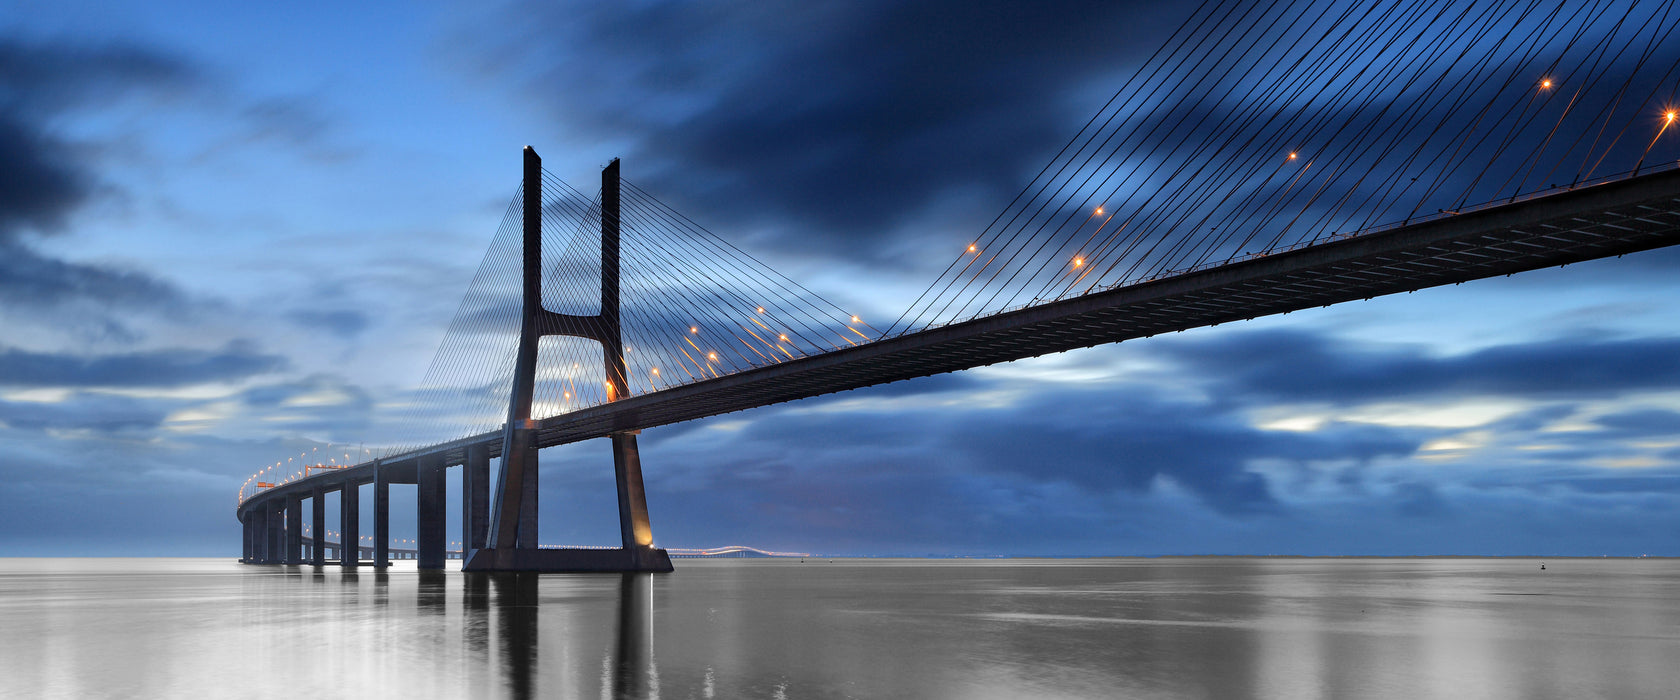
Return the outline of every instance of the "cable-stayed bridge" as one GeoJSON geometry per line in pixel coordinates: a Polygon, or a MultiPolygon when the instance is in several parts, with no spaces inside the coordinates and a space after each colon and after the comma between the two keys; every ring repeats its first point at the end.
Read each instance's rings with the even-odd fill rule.
{"type": "Polygon", "coordinates": [[[418,485],[417,558],[422,569],[444,566],[445,469],[463,466],[459,513],[468,570],[668,571],[669,557],[654,546],[635,439],[643,429],[834,392],[1176,331],[1680,244],[1680,172],[1671,128],[1680,56],[1668,40],[1680,18],[1671,3],[1641,8],[1599,3],[1552,7],[1494,0],[1446,7],[1409,3],[1272,6],[1207,3],[1153,54],[983,232],[952,244],[952,263],[897,320],[866,320],[790,280],[620,177],[616,159],[603,170],[599,194],[587,196],[545,171],[527,147],[521,184],[428,374],[409,420],[415,438],[367,460],[320,469],[274,466],[253,475],[239,496],[247,562],[302,561],[303,501],[311,501],[313,532],[325,532],[324,499],[338,492],[343,541],[359,541],[359,484],[374,484],[374,563],[389,559],[389,483],[418,485]],[[613,442],[623,547],[612,549],[546,549],[537,544],[537,450],[600,437],[613,442]]]}

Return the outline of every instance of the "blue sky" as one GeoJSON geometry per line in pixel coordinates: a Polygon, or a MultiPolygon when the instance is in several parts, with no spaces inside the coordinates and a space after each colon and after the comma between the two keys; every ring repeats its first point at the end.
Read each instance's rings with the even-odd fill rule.
{"type": "MultiPolygon", "coordinates": [[[[944,269],[945,252],[973,238],[1183,17],[1161,3],[999,7],[929,3],[856,3],[779,8],[750,3],[291,4],[273,9],[210,3],[21,2],[0,9],[0,555],[235,554],[234,492],[254,469],[316,446],[373,441],[416,388],[518,182],[521,146],[536,146],[550,171],[585,190],[608,159],[622,156],[626,177],[813,290],[872,317],[895,316],[944,269]]],[[[1679,554],[1680,506],[1680,253],[1658,251],[1029,360],[650,430],[641,439],[655,534],[668,547],[731,544],[834,553],[983,554],[1679,554]]],[[[592,443],[544,451],[544,542],[611,543],[611,457],[592,443]]]]}

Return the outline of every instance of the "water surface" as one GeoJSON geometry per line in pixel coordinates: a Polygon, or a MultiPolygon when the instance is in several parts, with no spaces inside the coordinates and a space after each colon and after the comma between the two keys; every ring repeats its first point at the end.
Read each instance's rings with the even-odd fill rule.
{"type": "Polygon", "coordinates": [[[411,568],[343,573],[335,567],[258,567],[207,559],[0,559],[0,698],[310,697],[491,698],[514,697],[815,698],[1680,698],[1680,560],[1551,560],[1503,559],[1232,559],[944,560],[678,560],[678,572],[663,576],[422,574],[411,568]]]}

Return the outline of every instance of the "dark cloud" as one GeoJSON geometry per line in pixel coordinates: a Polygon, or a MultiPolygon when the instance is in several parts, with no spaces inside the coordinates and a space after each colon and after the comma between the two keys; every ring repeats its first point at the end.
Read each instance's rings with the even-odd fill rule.
{"type": "Polygon", "coordinates": [[[94,356],[34,352],[12,348],[0,350],[0,385],[24,387],[177,387],[209,382],[241,380],[256,375],[283,370],[288,365],[284,357],[260,353],[248,344],[232,343],[216,351],[174,349],[94,356]]]}
{"type": "Polygon", "coordinates": [[[1191,341],[1170,340],[1159,345],[1164,358],[1179,364],[1191,375],[1229,386],[1220,393],[1245,401],[1320,401],[1347,405],[1400,397],[1489,395],[1564,398],[1612,396],[1627,391],[1680,387],[1680,338],[1633,338],[1613,339],[1566,338],[1492,347],[1462,355],[1432,356],[1417,348],[1365,346],[1302,330],[1225,333],[1191,341]]]}
{"type": "Polygon", "coordinates": [[[43,402],[0,401],[0,425],[18,430],[33,431],[57,430],[62,431],[90,430],[105,433],[124,431],[145,431],[158,427],[166,415],[166,408],[158,402],[118,396],[95,396],[84,394],[76,394],[61,401],[43,402]]]}
{"type": "MultiPolygon", "coordinates": [[[[524,61],[540,93],[568,123],[612,139],[632,138],[625,176],[704,209],[702,220],[737,223],[763,217],[803,222],[804,227],[879,242],[905,217],[948,195],[975,192],[1003,201],[1069,136],[1074,113],[1097,105],[1077,93],[1093,76],[1120,70],[1184,12],[1163,4],[1080,2],[1045,5],[1011,3],[875,2],[771,8],[742,3],[724,6],[661,3],[633,6],[564,6],[522,2],[510,11],[538,40],[488,48],[489,54],[524,61]],[[751,216],[732,205],[752,201],[751,216]]],[[[790,247],[839,246],[838,238],[808,237],[780,242],[790,247]]]]}
{"type": "Polygon", "coordinates": [[[1595,422],[1609,433],[1617,436],[1634,437],[1661,436],[1680,436],[1680,412],[1656,409],[1642,410],[1612,414],[1598,417],[1595,422]]]}
{"type": "MultiPolygon", "coordinates": [[[[864,407],[835,414],[825,411],[785,411],[752,418],[728,448],[752,445],[749,458],[758,468],[793,468],[796,475],[808,470],[791,466],[808,460],[850,473],[856,463],[944,475],[959,480],[990,478],[1048,486],[1062,484],[1085,493],[1147,494],[1165,481],[1178,485],[1219,512],[1238,515],[1272,511],[1278,503],[1266,478],[1250,467],[1260,462],[1360,464],[1382,457],[1405,457],[1413,454],[1427,436],[1397,429],[1336,424],[1314,433],[1267,431],[1250,426],[1241,417],[1209,406],[1157,398],[1147,386],[1128,385],[1103,392],[1064,389],[1036,392],[1035,398],[994,408],[965,400],[960,391],[927,393],[942,400],[937,408],[891,408],[892,402],[913,392],[875,394],[880,410],[864,407]],[[773,455],[768,465],[756,455],[773,455]]],[[[681,441],[708,439],[687,428],[681,441]]],[[[670,443],[662,428],[655,445],[670,443]]]]}
{"type": "MultiPolygon", "coordinates": [[[[500,18],[515,17],[524,31],[481,52],[493,70],[518,73],[567,128],[625,148],[627,173],[702,220],[741,229],[760,223],[761,244],[796,253],[817,250],[885,268],[918,264],[930,236],[980,230],[1115,88],[1155,83],[1126,77],[1192,10],[1167,3],[951,3],[927,1],[762,8],[749,4],[656,3],[603,6],[517,2],[500,18]]],[[[1202,60],[1181,71],[1175,66],[1113,126],[1119,137],[1091,165],[1072,164],[1068,183],[1091,176],[1095,202],[1079,202],[1087,190],[1049,207],[1044,219],[1089,211],[1089,203],[1148,203],[1134,228],[1165,236],[1231,224],[1260,233],[1250,246],[1229,242],[1212,257],[1292,242],[1296,236],[1361,228],[1497,199],[1583,175],[1576,135],[1593,132],[1599,104],[1657,90],[1656,71],[1633,71],[1636,51],[1588,61],[1585,49],[1609,31],[1618,13],[1541,12],[1583,30],[1567,53],[1556,35],[1541,49],[1512,51],[1500,32],[1475,31],[1474,23],[1445,10],[1398,31],[1383,12],[1349,10],[1351,24],[1314,36],[1339,6],[1225,4],[1231,18],[1195,49],[1202,60]],[[1307,164],[1337,181],[1327,191],[1268,176],[1282,149],[1310,143],[1307,164]],[[1527,77],[1550,72],[1570,86],[1586,86],[1581,107],[1560,116],[1555,134],[1547,133],[1563,92],[1535,103],[1527,77]],[[1507,102],[1551,110],[1544,119],[1506,110],[1507,102]],[[1632,75],[1632,83],[1594,79],[1593,70],[1632,75]],[[1521,128],[1516,147],[1493,135],[1521,128]],[[1323,46],[1304,61],[1292,49],[1323,46]]],[[[1634,138],[1617,141],[1597,174],[1629,169],[1640,154],[1634,138]]],[[[1668,65],[1676,51],[1659,43],[1650,65],[1668,65]]],[[[1177,267],[1194,256],[1145,265],[1177,267]]]]}
{"type": "MultiPolygon", "coordinates": [[[[343,441],[368,439],[374,416],[374,400],[365,389],[334,376],[319,374],[299,379],[255,386],[241,392],[237,398],[249,409],[248,413],[273,426],[282,426],[291,434],[320,435],[343,441]]],[[[443,439],[451,439],[461,435],[453,434],[443,439]]]]}
{"type": "MultiPolygon", "coordinates": [[[[143,419],[124,419],[115,428],[79,421],[63,412],[64,422],[42,427],[47,433],[0,427],[0,502],[0,554],[10,556],[221,556],[239,551],[233,497],[244,477],[259,467],[310,449],[300,441],[241,441],[218,436],[152,432],[138,425],[143,419]],[[85,433],[67,448],[64,438],[52,435],[63,430],[80,430],[85,433]]],[[[82,394],[67,399],[65,406],[116,413],[127,399],[82,394]]],[[[164,402],[131,400],[137,414],[154,413],[164,402]]]]}
{"type": "Polygon", "coordinates": [[[1663,493],[1680,496],[1680,470],[1670,468],[1653,473],[1643,470],[1632,474],[1620,475],[1594,475],[1551,481],[1540,481],[1534,486],[1561,485],[1579,491],[1590,493],[1627,493],[1636,494],[1663,493]]]}
{"type": "Polygon", "coordinates": [[[55,111],[91,101],[108,104],[114,99],[138,92],[179,91],[198,85],[203,78],[194,66],[177,56],[148,47],[127,43],[80,44],[68,42],[29,42],[0,36],[0,102],[32,111],[55,111]]]}
{"type": "Polygon", "coordinates": [[[1432,517],[1439,516],[1445,507],[1445,503],[1437,488],[1433,484],[1417,481],[1409,481],[1395,485],[1392,494],[1395,509],[1400,514],[1407,517],[1432,517]]]}
{"type": "MultiPolygon", "coordinates": [[[[82,151],[56,137],[47,125],[66,110],[94,105],[104,108],[133,93],[165,94],[197,83],[200,77],[185,62],[165,53],[130,45],[97,45],[31,44],[0,37],[0,298],[13,308],[55,309],[76,301],[89,301],[102,306],[180,310],[185,298],[172,284],[142,272],[48,258],[33,250],[19,235],[26,230],[48,235],[61,229],[74,211],[87,202],[98,182],[92,165],[80,159],[82,151]]],[[[120,329],[120,322],[111,321],[105,325],[120,329]]],[[[123,329],[114,336],[132,335],[123,329]]]]}
{"type": "MultiPolygon", "coordinates": [[[[1462,462],[1445,471],[1413,460],[1419,446],[1443,431],[1333,423],[1311,432],[1258,430],[1230,406],[1166,398],[1141,385],[1116,384],[1099,391],[1043,386],[1032,400],[1005,405],[935,393],[938,404],[900,403],[884,395],[860,406],[856,393],[811,400],[731,418],[652,430],[643,437],[643,457],[659,540],[679,547],[752,538],[768,546],[832,552],[971,553],[1274,553],[1327,554],[1637,553],[1672,538],[1644,525],[1625,542],[1614,533],[1648,516],[1630,516],[1677,503],[1671,470],[1612,472],[1588,465],[1619,438],[1591,430],[1578,439],[1600,447],[1580,455],[1552,458],[1558,465],[1489,470],[1489,466],[1462,462]],[[1318,477],[1295,482],[1285,476],[1290,465],[1318,477]]],[[[611,542],[610,456],[597,444],[544,451],[544,502],[564,515],[555,535],[576,542],[611,542]]],[[[1514,439],[1542,425],[1533,417],[1513,422],[1514,439]]],[[[1006,381],[987,385],[989,392],[1021,388],[1006,381]]]]}
{"type": "Polygon", "coordinates": [[[6,244],[17,231],[25,227],[50,231],[61,226],[69,211],[85,199],[90,188],[90,175],[67,155],[69,149],[23,121],[18,115],[0,106],[0,244],[6,244]]]}
{"type": "Polygon", "coordinates": [[[1223,512],[1240,513],[1270,509],[1276,502],[1266,479],[1249,467],[1260,460],[1275,459],[1299,464],[1311,462],[1363,463],[1383,456],[1404,457],[1414,453],[1424,438],[1399,430],[1365,426],[1332,425],[1310,434],[1259,430],[1237,416],[1204,405],[1152,399],[1146,391],[1107,393],[1061,390],[1054,397],[1010,412],[1010,416],[973,417],[952,428],[948,449],[963,451],[990,468],[1034,478],[1066,480],[1083,488],[1140,492],[1152,488],[1159,477],[1174,481],[1223,512]]]}
{"type": "Polygon", "coordinates": [[[168,313],[184,313],[193,303],[176,285],[146,273],[112,266],[71,262],[41,255],[21,241],[0,241],[0,298],[15,308],[51,309],[82,303],[108,308],[159,310],[168,313]]]}
{"type": "Polygon", "coordinates": [[[75,159],[76,150],[52,135],[46,121],[67,109],[92,103],[106,108],[116,100],[138,92],[158,93],[180,89],[197,82],[198,76],[186,63],[165,53],[130,45],[96,45],[32,44],[0,37],[0,242],[24,227],[47,232],[61,226],[67,213],[86,199],[95,180],[87,165],[75,159]]]}
{"type": "Polygon", "coordinates": [[[299,325],[309,329],[320,329],[344,339],[353,339],[361,334],[368,326],[370,321],[366,314],[360,311],[350,309],[324,310],[299,309],[288,314],[288,318],[299,325]]]}

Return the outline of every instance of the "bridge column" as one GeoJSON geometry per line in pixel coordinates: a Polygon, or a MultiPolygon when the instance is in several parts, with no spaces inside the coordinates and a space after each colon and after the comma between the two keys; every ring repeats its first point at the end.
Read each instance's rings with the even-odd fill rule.
{"type": "Polygon", "coordinates": [[[652,547],[653,540],[644,490],[636,435],[639,431],[613,434],[611,438],[615,469],[622,542],[625,550],[642,550],[652,547]]]}
{"type": "Polygon", "coordinates": [[[485,547],[488,522],[488,469],[489,463],[488,448],[481,443],[467,447],[462,482],[462,532],[464,552],[485,547]]]}
{"type": "Polygon", "coordinates": [[[517,547],[523,549],[537,549],[539,541],[538,537],[539,525],[538,511],[539,493],[539,450],[535,445],[535,431],[531,430],[530,447],[526,453],[522,478],[523,503],[519,513],[517,547]]]}
{"type": "Polygon", "coordinates": [[[293,565],[302,563],[302,541],[303,521],[301,496],[293,495],[287,497],[285,502],[286,514],[286,524],[285,547],[283,563],[293,565]]]}
{"type": "Polygon", "coordinates": [[[253,529],[253,556],[252,563],[265,564],[267,555],[267,507],[260,505],[250,513],[253,529]]]}
{"type": "Polygon", "coordinates": [[[265,504],[267,527],[267,542],[264,564],[278,564],[283,560],[285,531],[283,519],[284,503],[276,499],[265,504]]]}
{"type": "Polygon", "coordinates": [[[340,529],[341,533],[340,562],[344,568],[353,568],[359,565],[359,493],[357,484],[347,481],[340,490],[340,512],[341,518],[340,529]]]}
{"type": "Polygon", "coordinates": [[[416,483],[417,501],[416,556],[419,570],[440,570],[444,568],[446,542],[446,467],[439,458],[422,460],[417,468],[416,483]]]}
{"type": "Polygon", "coordinates": [[[312,509],[312,523],[313,543],[310,559],[313,566],[323,566],[325,561],[325,545],[326,539],[324,489],[317,486],[311,493],[312,509]]]}
{"type": "Polygon", "coordinates": [[[389,527],[389,485],[387,469],[382,463],[376,460],[374,467],[375,475],[375,541],[373,547],[373,566],[382,568],[390,566],[389,551],[390,532],[389,527]]]}
{"type": "Polygon", "coordinates": [[[246,516],[242,521],[243,547],[242,552],[241,563],[251,563],[253,552],[253,520],[250,516],[246,516]]]}

